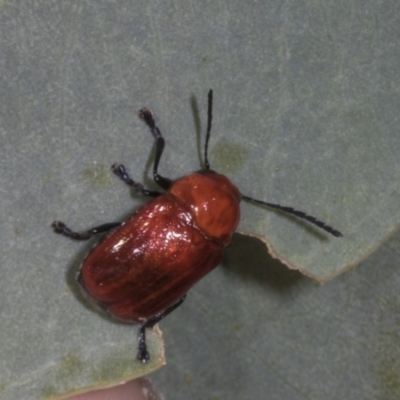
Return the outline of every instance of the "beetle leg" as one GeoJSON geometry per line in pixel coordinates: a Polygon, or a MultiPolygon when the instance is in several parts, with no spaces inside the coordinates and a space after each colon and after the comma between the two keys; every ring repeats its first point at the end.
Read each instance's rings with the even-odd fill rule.
{"type": "Polygon", "coordinates": [[[61,234],[72,239],[77,240],[87,240],[93,235],[106,232],[111,230],[121,225],[121,223],[119,222],[107,223],[90,229],[86,231],[81,233],[72,231],[71,229],[66,226],[63,222],[59,221],[54,221],[51,225],[55,233],[61,234]]]}
{"type": "Polygon", "coordinates": [[[157,191],[152,191],[144,188],[144,186],[140,183],[138,183],[132,180],[126,171],[124,164],[116,163],[111,166],[112,172],[116,175],[124,182],[130,187],[138,191],[144,195],[145,196],[153,197],[157,197],[162,194],[163,193],[161,193],[157,191]]]}
{"type": "Polygon", "coordinates": [[[184,296],[171,306],[166,309],[163,311],[148,319],[143,325],[144,327],[151,328],[160,321],[168,315],[182,304],[186,297],[186,293],[184,296]]]}
{"type": "Polygon", "coordinates": [[[150,357],[147,349],[146,340],[146,328],[151,328],[160,321],[182,304],[186,297],[186,293],[179,301],[174,304],[158,314],[150,318],[143,323],[139,331],[139,338],[138,353],[137,357],[142,363],[146,363],[150,357]]]}
{"type": "Polygon", "coordinates": [[[156,183],[165,190],[168,190],[173,181],[158,174],[158,167],[165,145],[165,141],[158,127],[156,126],[153,115],[151,110],[147,108],[144,108],[139,111],[139,115],[142,120],[148,125],[152,132],[155,138],[156,142],[156,151],[153,170],[153,178],[156,183]]]}

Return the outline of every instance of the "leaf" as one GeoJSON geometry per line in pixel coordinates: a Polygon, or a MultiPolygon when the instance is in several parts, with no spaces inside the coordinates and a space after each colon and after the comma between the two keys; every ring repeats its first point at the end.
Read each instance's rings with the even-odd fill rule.
{"type": "Polygon", "coordinates": [[[271,258],[261,242],[241,235],[236,235],[221,267],[210,274],[191,291],[182,307],[160,324],[163,331],[166,345],[167,366],[152,374],[154,382],[164,391],[166,398],[199,400],[204,398],[293,400],[304,399],[364,399],[381,398],[387,400],[397,400],[400,395],[400,338],[398,310],[400,306],[399,288],[400,274],[400,231],[356,268],[321,286],[296,271],[288,270],[278,261],[271,258]]]}

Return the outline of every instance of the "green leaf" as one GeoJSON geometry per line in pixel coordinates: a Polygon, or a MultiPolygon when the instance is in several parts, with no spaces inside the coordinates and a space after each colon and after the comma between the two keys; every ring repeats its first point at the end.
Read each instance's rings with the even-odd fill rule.
{"type": "MultiPolygon", "coordinates": [[[[323,283],[355,265],[372,253],[397,229],[400,219],[400,143],[398,135],[400,77],[398,45],[400,38],[400,4],[384,1],[319,3],[314,1],[224,2],[54,2],[39,0],[31,2],[6,1],[0,10],[1,39],[0,44],[0,162],[2,167],[0,204],[2,216],[0,261],[1,269],[0,387],[1,399],[46,399],[96,387],[104,387],[149,372],[163,364],[163,346],[156,331],[150,337],[152,362],[144,366],[136,361],[136,328],[120,324],[95,312],[80,296],[73,277],[94,242],[77,244],[51,233],[50,222],[59,218],[77,230],[124,219],[145,200],[129,191],[108,169],[115,162],[123,162],[133,178],[154,189],[151,179],[153,137],[137,116],[137,109],[150,106],[167,141],[159,172],[173,179],[200,168],[206,121],[206,93],[211,86],[214,90],[214,116],[210,152],[211,167],[229,176],[245,195],[305,211],[341,231],[345,237],[337,239],[302,220],[244,202],[239,230],[267,242],[272,254],[287,265],[323,283]]],[[[307,397],[309,387],[295,383],[300,372],[302,382],[314,382],[312,359],[324,356],[311,352],[313,342],[305,347],[309,355],[294,361],[282,352],[291,334],[292,347],[317,336],[318,329],[301,331],[304,322],[296,315],[309,315],[308,298],[316,289],[313,283],[278,265],[276,270],[300,284],[304,312],[289,307],[299,295],[284,283],[284,300],[277,289],[270,291],[245,274],[219,270],[199,284],[216,292],[192,295],[197,300],[190,319],[166,319],[195,333],[200,326],[210,340],[202,343],[194,356],[191,341],[184,356],[213,372],[221,363],[228,369],[200,381],[194,366],[185,383],[200,382],[199,398],[210,398],[208,388],[211,382],[217,388],[214,397],[225,397],[226,388],[240,385],[234,370],[251,377],[252,387],[246,386],[248,398],[265,398],[265,386],[256,384],[277,377],[307,397]],[[227,311],[239,340],[254,318],[240,320],[234,312],[246,314],[250,304],[263,321],[282,314],[296,320],[289,333],[283,321],[276,333],[258,328],[250,349],[252,365],[236,357],[226,342],[230,336],[209,322],[223,318],[214,305],[227,311]],[[225,298],[229,293],[240,301],[241,292],[235,281],[259,295],[240,308],[225,298]],[[272,360],[257,345],[265,341],[276,352],[272,360]],[[216,333],[218,346],[206,358],[203,347],[214,342],[216,333]],[[263,365],[269,377],[256,373],[263,365]],[[208,295],[213,307],[202,302],[208,295]]],[[[227,254],[231,266],[249,246],[244,267],[269,270],[271,261],[254,238],[235,239],[227,254]]],[[[355,295],[374,286],[379,270],[371,269],[370,278],[350,280],[355,295]]],[[[317,298],[311,320],[343,300],[332,293],[327,301],[317,298]]],[[[176,354],[167,371],[181,373],[186,362],[172,341],[171,353],[176,354]]],[[[374,375],[390,377],[386,371],[398,371],[387,356],[374,375]]],[[[374,339],[362,330],[355,336],[347,326],[344,337],[374,339]]],[[[385,355],[398,338],[391,330],[389,345],[382,350],[385,355]]],[[[325,329],[324,342],[340,340],[325,329]]],[[[379,310],[374,308],[371,323],[379,322],[379,310]]],[[[362,308],[366,316],[373,307],[368,301],[362,308]]],[[[393,281],[380,289],[389,295],[393,281]]],[[[328,355],[334,359],[341,346],[328,355]]],[[[173,335],[179,342],[183,335],[173,335]]]]}
{"type": "Polygon", "coordinates": [[[203,279],[189,294],[184,305],[161,324],[166,344],[167,366],[153,373],[153,380],[167,397],[179,400],[226,399],[261,399],[283,400],[316,399],[332,400],[343,399],[374,399],[397,400],[400,396],[400,336],[398,311],[400,307],[399,286],[400,276],[400,231],[356,268],[321,286],[297,272],[289,270],[278,261],[271,258],[261,242],[241,235],[236,235],[222,266],[203,279]]]}

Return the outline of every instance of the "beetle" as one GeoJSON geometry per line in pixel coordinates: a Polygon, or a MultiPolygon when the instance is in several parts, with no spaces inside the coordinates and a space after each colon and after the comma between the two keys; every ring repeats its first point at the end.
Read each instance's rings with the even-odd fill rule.
{"type": "Polygon", "coordinates": [[[83,294],[96,307],[125,322],[140,324],[137,358],[144,364],[150,358],[146,345],[146,329],[152,327],[183,303],[188,291],[195,283],[212,270],[220,263],[224,248],[229,244],[240,220],[240,201],[244,200],[280,210],[310,222],[336,237],[343,236],[340,232],[316,218],[296,209],[255,199],[242,194],[239,190],[227,177],[212,170],[208,158],[208,151],[212,122],[213,92],[210,88],[208,95],[208,112],[206,136],[204,151],[204,168],[173,181],[158,174],[158,166],[166,143],[156,124],[151,110],[145,107],[139,111],[139,116],[147,125],[154,136],[156,149],[153,170],[153,179],[165,192],[150,190],[130,178],[123,164],[117,163],[110,168],[128,186],[146,196],[155,198],[136,211],[124,222],[107,223],[82,232],[71,231],[62,221],[55,221],[51,224],[55,232],[75,240],[86,240],[94,235],[108,232],[92,249],[84,260],[77,275],[77,280],[83,294]]]}

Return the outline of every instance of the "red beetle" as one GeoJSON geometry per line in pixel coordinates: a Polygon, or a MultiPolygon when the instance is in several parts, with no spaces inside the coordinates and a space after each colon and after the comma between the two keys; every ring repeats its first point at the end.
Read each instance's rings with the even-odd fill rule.
{"type": "Polygon", "coordinates": [[[77,279],[83,293],[93,304],[118,319],[129,323],[140,322],[138,359],[143,363],[149,359],[145,338],[145,330],[152,327],[182,303],[188,290],[200,279],[220,263],[224,247],[228,246],[239,222],[240,216],[239,204],[242,199],[278,209],[306,220],[337,237],[343,236],[340,232],[313,217],[292,208],[269,203],[243,195],[227,177],[212,170],[208,161],[208,144],[211,130],[213,93],[210,89],[208,96],[208,120],[205,147],[205,168],[174,181],[158,175],[158,165],[163,152],[165,141],[155,123],[152,112],[146,108],[140,110],[139,115],[151,129],[156,141],[156,152],[153,171],[154,181],[167,192],[150,191],[131,179],[122,164],[113,164],[112,171],[130,187],[154,199],[136,211],[127,221],[104,224],[82,233],[71,231],[62,221],[55,221],[52,225],[55,232],[76,240],[86,240],[95,234],[108,232],[90,252],[80,268],[77,279]]]}

